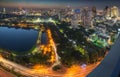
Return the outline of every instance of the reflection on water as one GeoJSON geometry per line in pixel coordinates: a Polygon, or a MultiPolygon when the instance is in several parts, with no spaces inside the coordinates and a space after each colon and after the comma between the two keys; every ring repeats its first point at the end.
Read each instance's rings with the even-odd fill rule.
{"type": "Polygon", "coordinates": [[[36,44],[37,39],[38,35],[38,31],[37,31],[33,29],[24,29],[18,28],[20,29],[12,28],[4,27],[0,27],[0,48],[4,48],[7,49],[21,52],[22,51],[26,51],[30,49],[31,47],[32,49],[32,46],[36,44]]]}
{"type": "Polygon", "coordinates": [[[46,32],[42,32],[41,39],[41,44],[47,44],[47,36],[46,32]]]}

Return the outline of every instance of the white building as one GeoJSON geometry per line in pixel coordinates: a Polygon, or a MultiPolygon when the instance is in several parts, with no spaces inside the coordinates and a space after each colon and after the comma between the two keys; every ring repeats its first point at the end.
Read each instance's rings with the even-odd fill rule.
{"type": "Polygon", "coordinates": [[[113,16],[118,17],[119,15],[119,11],[117,7],[115,6],[114,5],[111,9],[111,17],[115,17],[113,16]]]}

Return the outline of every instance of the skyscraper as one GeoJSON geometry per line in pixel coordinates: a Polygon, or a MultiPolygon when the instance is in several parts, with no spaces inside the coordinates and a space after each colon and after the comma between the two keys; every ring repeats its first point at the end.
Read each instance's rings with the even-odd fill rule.
{"type": "Polygon", "coordinates": [[[94,5],[91,10],[92,12],[92,17],[95,17],[97,13],[96,8],[94,5]]]}
{"type": "Polygon", "coordinates": [[[119,16],[119,12],[117,7],[116,6],[112,6],[114,7],[111,7],[111,17],[118,17],[119,16]]]}
{"type": "Polygon", "coordinates": [[[106,18],[117,17],[119,16],[119,11],[117,7],[115,6],[110,7],[106,6],[104,10],[104,15],[106,18]]]}
{"type": "Polygon", "coordinates": [[[85,26],[83,27],[87,26],[88,13],[88,9],[87,8],[83,8],[81,14],[82,26],[85,26]]]}
{"type": "Polygon", "coordinates": [[[4,7],[3,9],[3,13],[6,13],[6,9],[4,7]]]}

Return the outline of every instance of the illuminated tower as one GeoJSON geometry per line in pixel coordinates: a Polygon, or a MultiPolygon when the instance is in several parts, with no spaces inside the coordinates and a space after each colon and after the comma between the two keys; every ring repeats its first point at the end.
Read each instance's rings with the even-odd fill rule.
{"type": "Polygon", "coordinates": [[[3,9],[3,13],[6,13],[6,9],[4,7],[3,9]]]}
{"type": "Polygon", "coordinates": [[[114,7],[111,7],[111,17],[118,17],[119,15],[118,8],[116,6],[112,6],[114,7]]]}
{"type": "Polygon", "coordinates": [[[106,6],[105,11],[104,9],[104,14],[106,18],[108,17],[112,18],[110,17],[118,17],[119,16],[119,12],[117,7],[116,6],[110,7],[106,6]]]}

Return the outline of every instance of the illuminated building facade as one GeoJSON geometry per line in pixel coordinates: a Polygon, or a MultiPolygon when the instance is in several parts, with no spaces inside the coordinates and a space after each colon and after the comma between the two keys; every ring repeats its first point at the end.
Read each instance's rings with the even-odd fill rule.
{"type": "Polygon", "coordinates": [[[115,6],[114,5],[111,9],[111,17],[118,17],[119,16],[119,12],[117,7],[115,6]]]}
{"type": "Polygon", "coordinates": [[[6,13],[6,9],[4,7],[3,9],[3,13],[6,13]]]}
{"type": "Polygon", "coordinates": [[[108,19],[112,17],[116,17],[116,19],[119,15],[119,11],[117,7],[115,6],[109,7],[107,5],[104,11],[104,16],[108,19]]]}

